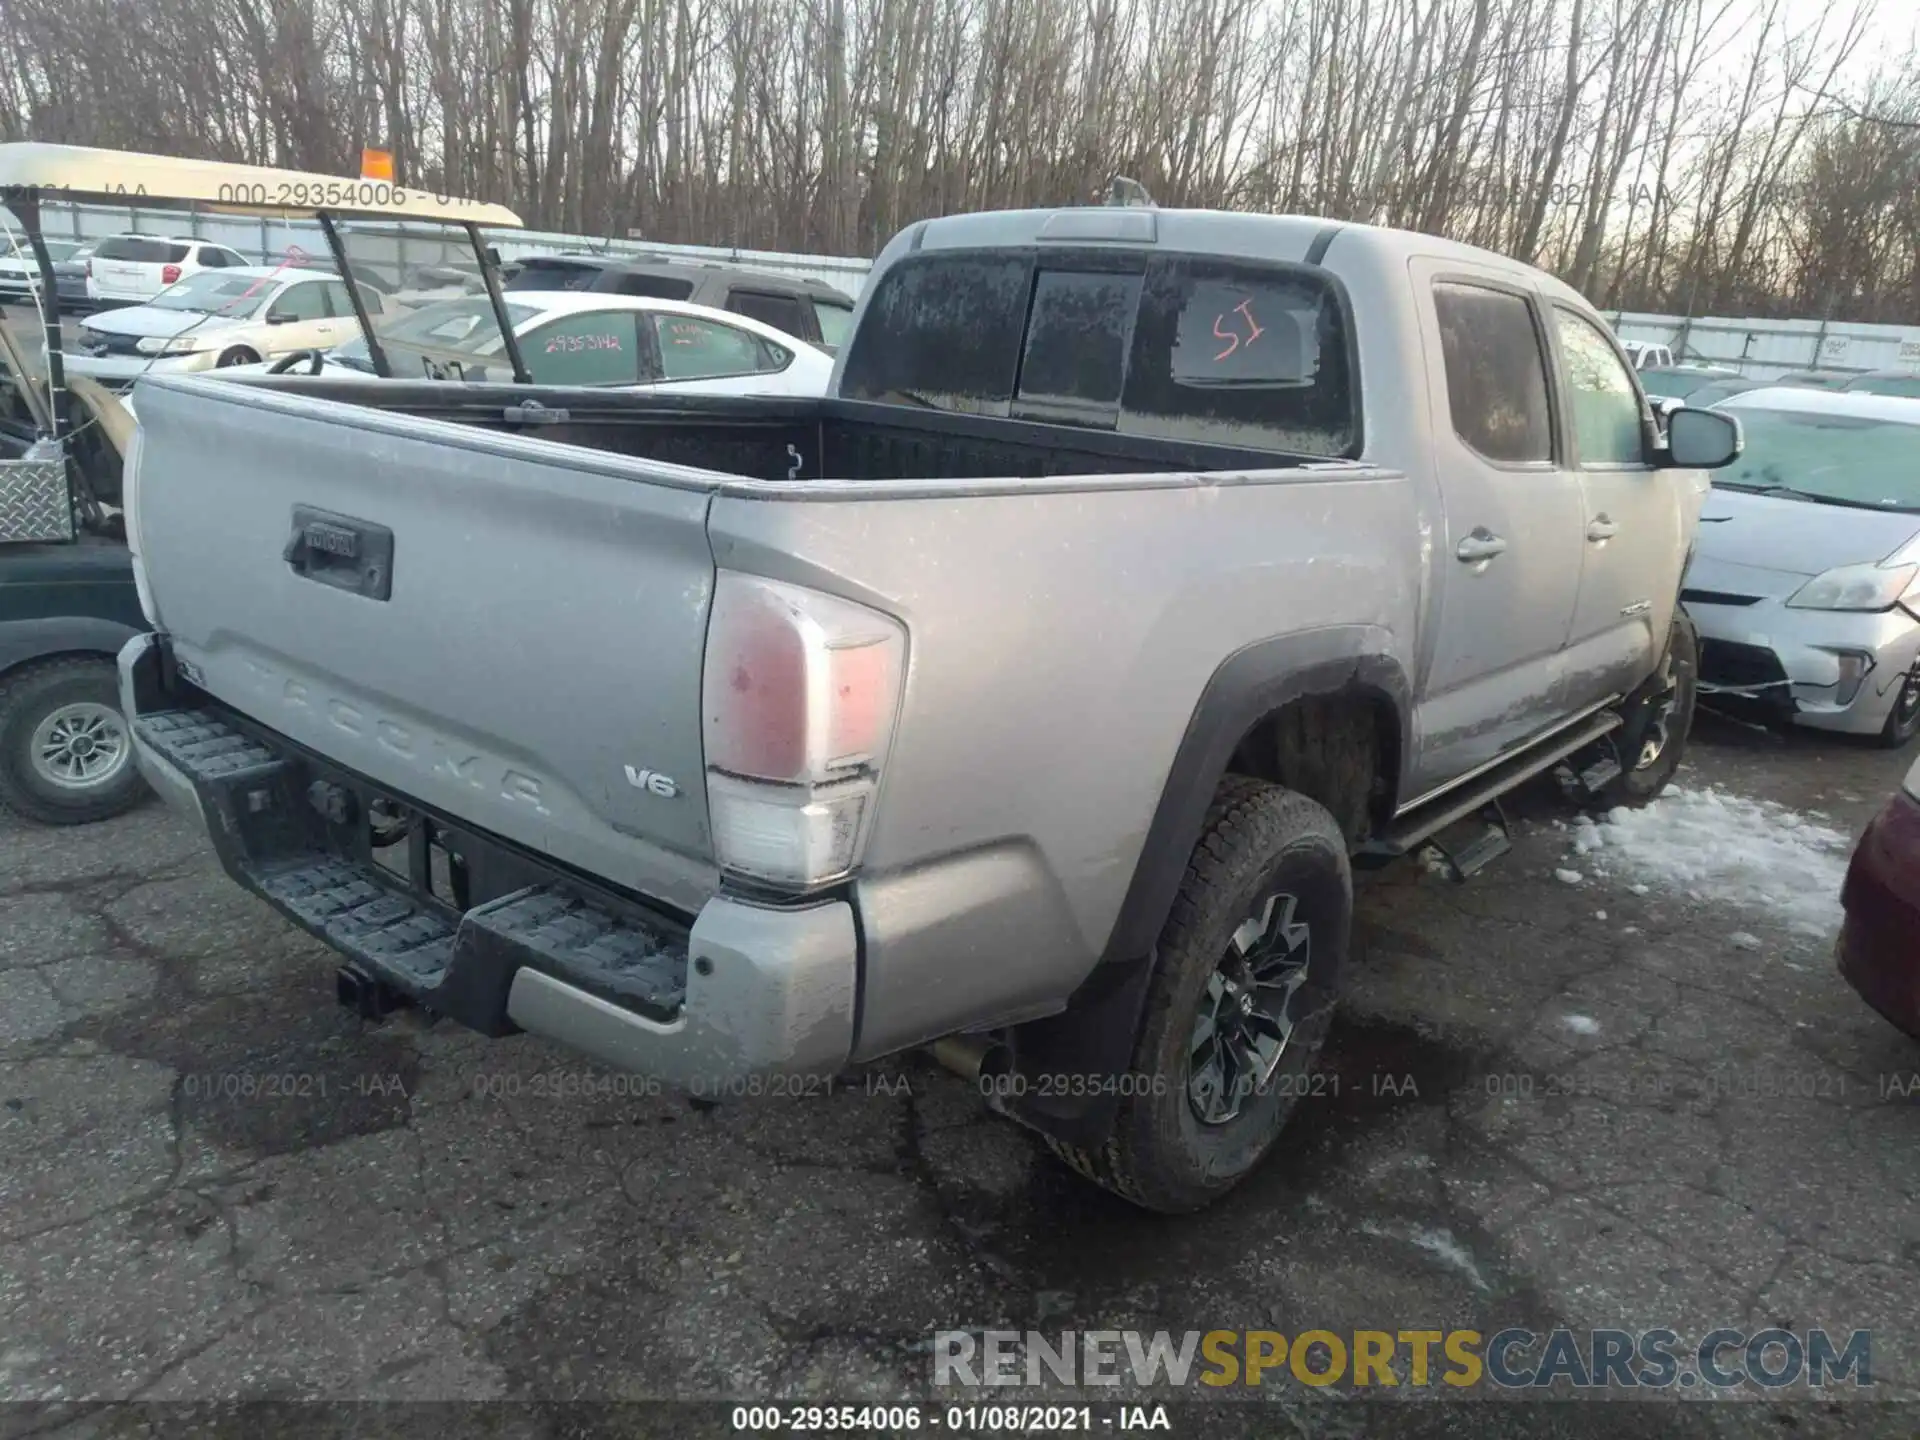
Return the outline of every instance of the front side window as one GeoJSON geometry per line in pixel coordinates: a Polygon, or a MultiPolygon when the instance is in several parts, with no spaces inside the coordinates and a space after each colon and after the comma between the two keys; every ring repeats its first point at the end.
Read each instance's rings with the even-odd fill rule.
{"type": "Polygon", "coordinates": [[[1545,360],[1529,302],[1518,294],[1469,284],[1439,283],[1433,287],[1452,426],[1457,436],[1482,457],[1503,464],[1544,463],[1552,459],[1552,436],[1545,360]]]}
{"type": "Polygon", "coordinates": [[[1583,464],[1644,464],[1647,456],[1640,398],[1632,376],[1604,335],[1588,319],[1558,306],[1554,313],[1565,365],[1578,460],[1583,464]]]}
{"type": "Polygon", "coordinates": [[[317,282],[302,282],[287,287],[273,302],[268,315],[269,321],[304,322],[326,318],[328,313],[324,284],[317,282]]]}
{"type": "Polygon", "coordinates": [[[641,383],[640,359],[633,311],[587,311],[567,316],[536,328],[520,339],[520,350],[532,382],[540,384],[580,386],[629,386],[641,383]]]}
{"type": "Polygon", "coordinates": [[[769,372],[782,368],[789,358],[787,353],[736,327],[693,316],[663,313],[652,316],[657,332],[663,380],[680,381],[769,372]]]}

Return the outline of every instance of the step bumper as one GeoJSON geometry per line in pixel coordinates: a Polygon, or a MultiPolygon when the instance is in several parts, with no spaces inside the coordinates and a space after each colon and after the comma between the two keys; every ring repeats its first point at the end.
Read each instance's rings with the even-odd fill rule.
{"type": "MultiPolygon", "coordinates": [[[[357,828],[328,817],[312,798],[317,784],[365,802],[379,792],[369,782],[310,757],[205,698],[162,694],[153,675],[155,637],[141,636],[121,654],[122,697],[142,772],[165,798],[204,825],[228,874],[293,922],[413,1002],[489,1035],[535,1032],[614,1068],[645,1074],[692,1093],[722,1098],[769,1074],[828,1074],[845,1064],[853,1048],[860,946],[852,910],[843,899],[777,909],[715,894],[689,923],[512,852],[511,861],[528,883],[464,911],[371,857],[357,828]]],[[[506,847],[492,837],[461,831],[460,847],[506,847]]]]}

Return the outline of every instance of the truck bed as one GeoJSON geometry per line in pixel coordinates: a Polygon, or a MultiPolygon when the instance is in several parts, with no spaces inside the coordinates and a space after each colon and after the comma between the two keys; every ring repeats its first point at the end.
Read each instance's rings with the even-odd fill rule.
{"type": "Polygon", "coordinates": [[[1268,469],[1327,458],[1233,447],[861,401],[772,397],[663,396],[598,389],[541,388],[283,376],[242,381],[399,414],[430,418],[762,481],[813,480],[874,481],[1165,473],[1268,469]]]}

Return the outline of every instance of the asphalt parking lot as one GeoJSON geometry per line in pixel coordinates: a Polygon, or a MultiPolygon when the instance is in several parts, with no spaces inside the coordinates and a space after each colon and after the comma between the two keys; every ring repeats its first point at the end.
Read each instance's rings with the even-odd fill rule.
{"type": "MultiPolygon", "coordinates": [[[[1889,1399],[1920,1399],[1920,1097],[1907,1098],[1920,1049],[1865,1008],[1831,969],[1830,938],[1796,914],[1619,869],[1570,881],[1570,813],[1544,790],[1526,795],[1516,851],[1464,887],[1410,862],[1365,882],[1342,1016],[1324,1059],[1327,1077],[1260,1176],[1212,1212],[1178,1221],[1144,1215],[1077,1182],[1023,1132],[986,1114],[969,1084],[915,1056],[851,1077],[830,1095],[707,1106],[635,1093],[527,1036],[493,1042],[407,1017],[370,1027],[333,1003],[331,956],[225,880],[197,836],[156,804],[97,828],[0,828],[0,1398],[28,1401],[330,1397],[531,1401],[807,1397],[855,1401],[927,1394],[929,1336],[940,1329],[1545,1328],[1872,1330],[1873,1390],[1706,1406],[1720,1434],[1890,1433],[1889,1399]]],[[[1706,721],[1680,783],[1824,817],[1851,837],[1895,787],[1913,756],[1706,721]]],[[[1244,1406],[1247,1433],[1379,1433],[1378,1406],[1341,1406],[1353,1391],[1272,1384],[1244,1406]]],[[[1410,1408],[1449,1433],[1489,1433],[1497,1403],[1462,1399],[1410,1408]]],[[[1658,1405],[1614,1406],[1608,1434],[1666,1433],[1658,1405]]]]}

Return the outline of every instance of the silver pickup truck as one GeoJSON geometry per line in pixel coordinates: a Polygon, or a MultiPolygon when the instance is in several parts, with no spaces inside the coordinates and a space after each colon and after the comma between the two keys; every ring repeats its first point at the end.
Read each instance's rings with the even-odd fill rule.
{"type": "Polygon", "coordinates": [[[1301,219],[1121,207],[954,216],[911,226],[879,258],[826,400],[665,401],[606,391],[277,376],[143,380],[126,486],[141,593],[155,630],[121,655],[123,695],[151,783],[202,817],[230,875],[342,953],[341,997],[374,1014],[410,1002],[497,1036],[520,1028],[713,1097],[749,1092],[763,1075],[820,1073],[932,1042],[985,1068],[991,1096],[1091,1178],[1152,1209],[1195,1209],[1243,1178],[1276,1139],[1327,1029],[1349,938],[1353,863],[1399,855],[1481,815],[1504,790],[1552,768],[1604,805],[1646,801],[1675,770],[1692,715],[1694,644],[1676,599],[1711,468],[1738,452],[1733,420],[1681,409],[1662,432],[1609,329],[1574,291],[1519,263],[1424,236],[1301,219]]]}

